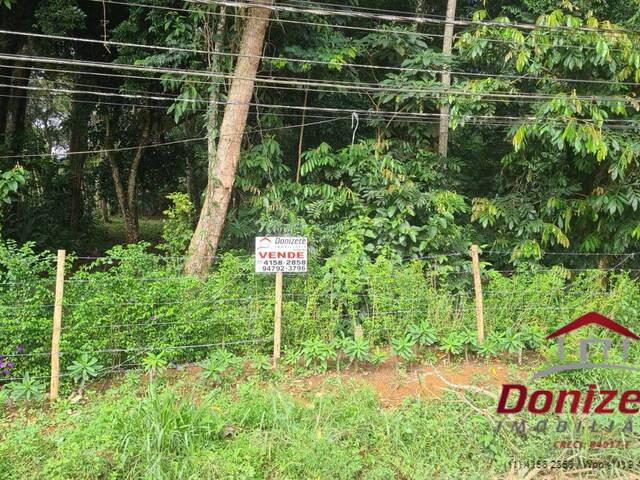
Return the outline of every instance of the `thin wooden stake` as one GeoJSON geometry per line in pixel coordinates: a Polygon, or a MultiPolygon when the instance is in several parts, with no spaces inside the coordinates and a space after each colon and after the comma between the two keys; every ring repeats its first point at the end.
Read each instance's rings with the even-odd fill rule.
{"type": "Polygon", "coordinates": [[[281,353],[281,326],[282,304],[283,272],[277,272],[275,282],[275,302],[274,325],[273,363],[274,368],[277,368],[281,353]]]}
{"type": "Polygon", "coordinates": [[[472,245],[471,248],[472,264],[475,294],[477,329],[478,343],[482,344],[484,340],[484,328],[483,305],[483,298],[481,280],[480,264],[479,260],[478,247],[477,245],[472,245]]]}
{"type": "Polygon", "coordinates": [[[51,354],[51,368],[50,391],[50,401],[57,400],[59,387],[59,348],[61,332],[62,318],[62,311],[64,288],[64,273],[66,250],[58,250],[54,309],[51,354]]]}

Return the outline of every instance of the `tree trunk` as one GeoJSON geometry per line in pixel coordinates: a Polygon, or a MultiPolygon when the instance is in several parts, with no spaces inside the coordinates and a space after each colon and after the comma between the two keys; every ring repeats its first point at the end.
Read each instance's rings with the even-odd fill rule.
{"type": "Polygon", "coordinates": [[[109,206],[106,200],[103,195],[102,187],[102,183],[99,175],[96,175],[95,184],[95,200],[103,223],[110,223],[109,206]]]}
{"type": "MultiPolygon", "coordinates": [[[[452,49],[454,25],[456,6],[456,0],[447,0],[446,20],[444,32],[443,47],[443,54],[447,55],[451,55],[452,49]]],[[[438,151],[441,155],[446,157],[448,153],[449,119],[449,105],[442,105],[440,109],[439,130],[438,151]]],[[[450,66],[445,64],[442,74],[442,84],[444,89],[448,89],[451,83],[450,66]]]]}
{"type": "MultiPolygon", "coordinates": [[[[88,149],[88,137],[87,133],[88,125],[93,105],[81,102],[88,100],[81,94],[74,94],[73,99],[77,101],[73,104],[70,116],[70,126],[71,130],[69,143],[70,153],[79,152],[86,152],[88,149]]],[[[77,231],[83,215],[83,199],[82,190],[84,167],[87,157],[86,153],[70,155],[71,169],[71,195],[70,218],[70,227],[73,232],[77,231]]]]}
{"type": "MultiPolygon", "coordinates": [[[[16,88],[28,86],[31,71],[23,68],[14,68],[12,72],[13,79],[9,83],[13,86],[10,90],[11,97],[7,101],[7,109],[5,131],[9,154],[14,155],[20,154],[24,141],[26,112],[28,97],[28,90],[23,88],[16,88]]],[[[26,62],[17,62],[15,66],[26,66],[26,62]]],[[[27,51],[24,47],[20,53],[27,51]]]]}
{"type": "MultiPolygon", "coordinates": [[[[187,195],[189,200],[194,207],[194,211],[198,211],[198,207],[197,202],[198,195],[196,187],[194,167],[193,162],[193,158],[189,155],[187,155],[185,172],[186,178],[186,183],[187,195]]],[[[190,213],[189,219],[192,224],[194,223],[194,216],[190,213]]]]}
{"type": "MultiPolygon", "coordinates": [[[[129,172],[126,190],[122,181],[118,164],[116,160],[115,152],[108,152],[106,153],[110,166],[118,203],[122,214],[125,225],[127,243],[138,243],[139,237],[137,203],[137,174],[142,157],[144,147],[148,142],[150,136],[151,124],[151,116],[148,110],[145,113],[145,122],[139,143],[134,156],[129,172]]],[[[105,150],[112,150],[114,145],[114,129],[113,119],[109,117],[106,123],[105,150]]]]}
{"type": "MultiPolygon", "coordinates": [[[[241,141],[245,128],[254,87],[254,80],[258,67],[270,14],[269,8],[253,7],[249,11],[249,17],[244,30],[237,62],[220,130],[220,138],[215,156],[211,155],[214,147],[209,143],[209,161],[208,182],[205,199],[198,223],[190,244],[188,257],[184,267],[188,274],[203,275],[207,272],[215,256],[221,235],[234,181],[241,150],[241,141]]],[[[261,0],[264,5],[271,5],[273,0],[261,0]]]]}
{"type": "Polygon", "coordinates": [[[309,92],[308,85],[305,89],[303,104],[303,109],[301,117],[301,122],[299,138],[298,147],[298,154],[296,176],[296,182],[300,184],[301,167],[302,159],[302,155],[304,136],[305,122],[306,112],[308,97],[308,90],[309,92]]]}

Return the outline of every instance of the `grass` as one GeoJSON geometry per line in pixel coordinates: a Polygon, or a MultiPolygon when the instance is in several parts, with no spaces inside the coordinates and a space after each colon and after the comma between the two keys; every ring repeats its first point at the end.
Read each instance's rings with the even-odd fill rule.
{"type": "MultiPolygon", "coordinates": [[[[614,452],[585,452],[554,449],[554,440],[565,437],[556,433],[519,435],[506,428],[499,435],[494,434],[495,407],[488,397],[449,392],[438,399],[408,399],[396,408],[383,408],[372,390],[364,384],[347,382],[338,377],[328,378],[322,387],[303,394],[291,395],[291,383],[297,379],[286,378],[274,383],[251,378],[212,389],[205,381],[188,377],[164,376],[150,386],[144,386],[138,374],[132,372],[102,393],[91,389],[83,401],[74,404],[64,399],[48,409],[37,406],[4,412],[0,417],[0,479],[219,479],[487,479],[505,477],[512,461],[567,459],[570,454],[581,458],[622,459],[636,458],[639,448],[614,452]]],[[[595,473],[595,478],[614,478],[616,473],[606,469],[595,473]]],[[[530,470],[518,471],[523,476],[530,470]]]]}
{"type": "MultiPolygon", "coordinates": [[[[95,242],[94,247],[102,253],[115,245],[126,243],[126,231],[124,221],[121,216],[112,216],[110,223],[99,223],[96,227],[101,233],[100,240],[95,242]]],[[[162,238],[162,218],[151,218],[139,217],[139,235],[141,241],[146,241],[154,245],[158,244],[162,238]]]]}

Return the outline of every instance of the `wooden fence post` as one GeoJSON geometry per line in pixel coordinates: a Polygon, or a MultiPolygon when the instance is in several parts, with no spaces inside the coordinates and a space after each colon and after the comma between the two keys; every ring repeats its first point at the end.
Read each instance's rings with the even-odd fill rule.
{"type": "Polygon", "coordinates": [[[277,368],[281,353],[281,326],[282,304],[283,273],[277,271],[275,281],[275,302],[274,325],[273,361],[274,368],[277,368]]]}
{"type": "Polygon", "coordinates": [[[477,327],[478,342],[481,346],[484,340],[484,326],[483,305],[483,301],[480,266],[478,250],[478,245],[472,245],[471,248],[472,266],[474,283],[477,327]]]}
{"type": "Polygon", "coordinates": [[[64,288],[64,273],[66,250],[58,250],[54,309],[51,354],[51,368],[50,391],[50,401],[57,400],[59,387],[59,348],[61,332],[62,318],[62,311],[64,288]]]}

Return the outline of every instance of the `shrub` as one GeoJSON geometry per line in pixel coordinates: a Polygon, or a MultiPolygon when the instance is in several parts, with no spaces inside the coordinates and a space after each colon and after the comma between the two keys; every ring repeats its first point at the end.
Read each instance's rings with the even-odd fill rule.
{"type": "Polygon", "coordinates": [[[391,340],[391,346],[394,353],[405,363],[409,363],[415,361],[416,357],[414,349],[415,343],[412,337],[408,334],[403,336],[398,337],[391,340]]]}
{"type": "Polygon", "coordinates": [[[349,358],[351,362],[356,362],[357,365],[359,361],[360,362],[365,362],[369,358],[370,346],[369,342],[361,337],[356,339],[346,339],[343,343],[342,347],[344,352],[349,358]]]}
{"type": "Polygon", "coordinates": [[[32,378],[30,374],[27,372],[20,382],[14,382],[10,384],[10,398],[15,401],[39,401],[43,399],[45,394],[45,385],[35,378],[32,378]]]}
{"type": "Polygon", "coordinates": [[[305,368],[315,367],[323,371],[326,371],[328,367],[328,360],[336,357],[336,352],[334,346],[331,344],[326,342],[319,338],[315,338],[303,342],[303,347],[302,354],[305,360],[305,368]]]}
{"type": "Polygon", "coordinates": [[[68,368],[68,372],[74,382],[82,388],[88,380],[97,377],[103,367],[98,363],[98,359],[86,353],[83,353],[80,357],[73,362],[68,368]]]}

